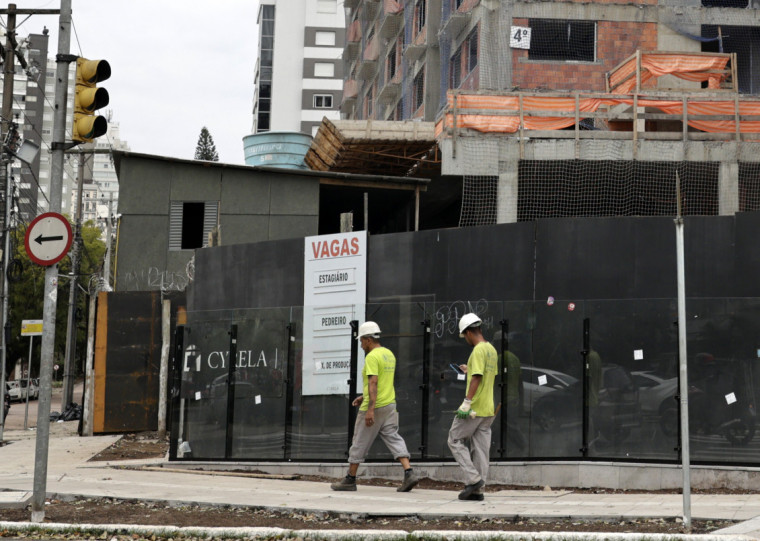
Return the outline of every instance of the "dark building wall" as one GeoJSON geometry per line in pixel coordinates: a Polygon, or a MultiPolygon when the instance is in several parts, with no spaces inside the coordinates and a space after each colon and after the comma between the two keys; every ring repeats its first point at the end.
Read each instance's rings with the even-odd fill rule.
{"type": "MultiPolygon", "coordinates": [[[[380,235],[369,237],[368,302],[379,302],[424,297],[431,301],[446,301],[488,299],[494,301],[542,301],[550,297],[577,302],[586,299],[671,299],[676,297],[676,234],[673,218],[567,218],[478,227],[380,235]]],[[[303,238],[284,241],[198,250],[196,261],[196,281],[191,285],[189,308],[195,310],[301,305],[303,292],[303,238]]],[[[760,226],[760,213],[745,213],[730,217],[692,217],[685,220],[686,290],[688,298],[760,296],[760,286],[755,278],[760,272],[760,257],[754,239],[760,226]]]]}
{"type": "Polygon", "coordinates": [[[188,263],[195,253],[194,249],[169,249],[171,202],[215,202],[218,206],[218,219],[222,245],[228,245],[315,235],[318,229],[319,203],[319,179],[314,176],[299,175],[287,170],[265,172],[248,167],[180,160],[117,152],[117,168],[120,186],[119,211],[121,215],[117,253],[115,290],[119,291],[154,290],[184,290],[191,278],[192,269],[188,270],[188,263]]]}

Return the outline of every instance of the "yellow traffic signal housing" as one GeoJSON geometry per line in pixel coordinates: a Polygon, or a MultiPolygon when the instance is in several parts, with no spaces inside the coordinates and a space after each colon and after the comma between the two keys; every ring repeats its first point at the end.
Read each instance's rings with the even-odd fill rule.
{"type": "Polygon", "coordinates": [[[72,125],[73,140],[80,142],[90,142],[95,138],[104,135],[107,130],[107,122],[105,118],[95,114],[95,111],[109,104],[108,91],[104,88],[98,88],[96,84],[110,78],[111,72],[109,63],[104,60],[89,60],[81,57],[77,59],[76,76],[76,83],[73,127],[72,125]]]}

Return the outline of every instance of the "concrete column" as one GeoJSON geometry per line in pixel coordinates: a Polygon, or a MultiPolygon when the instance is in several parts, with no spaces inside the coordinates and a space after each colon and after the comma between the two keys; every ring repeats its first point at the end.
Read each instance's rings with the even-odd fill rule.
{"type": "Polygon", "coordinates": [[[509,171],[502,172],[498,175],[497,198],[497,223],[513,223],[517,222],[518,216],[518,160],[505,162],[511,166],[509,171]]]}
{"type": "Polygon", "coordinates": [[[719,173],[719,215],[732,215],[739,211],[739,168],[737,162],[720,162],[719,173]]]}
{"type": "Polygon", "coordinates": [[[506,90],[512,86],[512,56],[509,44],[509,39],[512,17],[511,8],[512,2],[493,0],[484,0],[482,4],[479,46],[480,62],[480,88],[491,90],[506,90]]]}

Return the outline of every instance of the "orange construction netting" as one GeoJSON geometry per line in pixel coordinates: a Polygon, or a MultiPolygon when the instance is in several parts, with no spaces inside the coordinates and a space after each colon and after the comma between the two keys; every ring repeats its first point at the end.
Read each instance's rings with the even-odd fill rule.
{"type": "MultiPolygon", "coordinates": [[[[440,136],[446,129],[456,127],[484,132],[501,133],[515,133],[520,127],[520,98],[517,94],[499,95],[467,94],[449,91],[447,98],[447,108],[436,126],[436,137],[440,136]]],[[[645,54],[641,57],[642,79],[647,73],[646,80],[668,74],[695,81],[708,81],[708,85],[718,87],[727,74],[714,71],[724,70],[729,56],[720,56],[677,54],[645,54]]],[[[575,117],[530,116],[530,112],[559,111],[570,113],[576,112],[576,99],[572,97],[558,97],[534,95],[522,95],[523,128],[527,130],[556,130],[575,125],[575,117]]],[[[610,89],[615,83],[615,94],[600,94],[596,97],[579,98],[577,105],[580,119],[585,118],[583,113],[595,113],[602,105],[633,104],[635,99],[619,96],[635,88],[635,77],[629,77],[636,70],[636,59],[634,55],[610,75],[610,89]]],[[[747,100],[737,101],[732,98],[723,100],[689,99],[686,105],[688,115],[701,115],[760,116],[760,100],[747,100]]],[[[687,118],[688,125],[703,132],[722,133],[737,131],[736,120],[704,120],[687,118]]],[[[640,97],[637,102],[638,107],[651,107],[672,115],[683,115],[684,102],[680,100],[659,99],[640,97]]],[[[760,120],[739,121],[739,132],[744,133],[760,133],[760,120]]]]}

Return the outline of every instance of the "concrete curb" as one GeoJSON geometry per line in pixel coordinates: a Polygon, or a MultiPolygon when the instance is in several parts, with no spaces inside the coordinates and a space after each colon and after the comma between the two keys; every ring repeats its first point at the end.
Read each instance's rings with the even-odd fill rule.
{"type": "Polygon", "coordinates": [[[0,521],[0,531],[12,534],[32,533],[45,534],[76,534],[99,536],[103,534],[112,535],[155,536],[175,539],[186,537],[242,539],[302,539],[332,541],[338,540],[385,541],[416,541],[495,541],[499,540],[510,541],[749,541],[754,538],[742,535],[682,534],[591,533],[579,532],[538,532],[417,530],[410,532],[399,530],[292,530],[277,528],[213,528],[110,524],[106,525],[96,524],[37,523],[0,521]]]}

